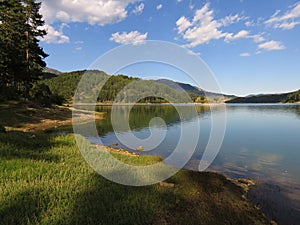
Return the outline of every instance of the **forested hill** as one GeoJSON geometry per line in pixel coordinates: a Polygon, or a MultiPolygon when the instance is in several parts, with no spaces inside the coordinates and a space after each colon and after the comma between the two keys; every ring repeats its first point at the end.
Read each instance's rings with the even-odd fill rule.
{"type": "Polygon", "coordinates": [[[52,78],[43,80],[43,83],[50,87],[51,92],[61,96],[68,101],[71,101],[75,93],[78,84],[84,74],[87,73],[97,75],[97,81],[89,81],[94,83],[98,82],[101,86],[101,82],[105,83],[100,92],[98,98],[98,102],[110,102],[114,101],[123,102],[135,102],[137,96],[148,96],[140,100],[140,102],[163,103],[168,101],[181,103],[192,102],[196,102],[203,103],[207,102],[206,97],[200,94],[195,94],[177,91],[164,84],[161,84],[154,81],[130,77],[124,75],[110,76],[101,71],[85,71],[78,71],[67,73],[63,73],[52,78]],[[164,96],[162,98],[158,96],[164,96]]]}
{"type": "Polygon", "coordinates": [[[228,101],[225,103],[291,103],[300,102],[300,90],[297,91],[288,93],[278,94],[272,94],[262,95],[243,97],[238,97],[228,101]]]}
{"type": "Polygon", "coordinates": [[[233,95],[227,95],[220,93],[215,93],[206,91],[198,87],[190,85],[190,84],[178,82],[175,82],[171,80],[165,79],[160,79],[155,81],[158,83],[160,83],[168,86],[173,89],[177,91],[185,91],[191,94],[192,95],[194,94],[200,96],[205,96],[211,100],[215,100],[215,101],[219,99],[224,101],[225,98],[227,100],[232,99],[237,97],[233,95]]]}

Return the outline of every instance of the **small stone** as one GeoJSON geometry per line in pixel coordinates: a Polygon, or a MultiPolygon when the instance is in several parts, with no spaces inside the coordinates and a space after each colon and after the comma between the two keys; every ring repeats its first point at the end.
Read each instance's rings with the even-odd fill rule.
{"type": "Polygon", "coordinates": [[[173,188],[175,187],[175,184],[174,183],[160,182],[160,186],[162,187],[173,188]]]}

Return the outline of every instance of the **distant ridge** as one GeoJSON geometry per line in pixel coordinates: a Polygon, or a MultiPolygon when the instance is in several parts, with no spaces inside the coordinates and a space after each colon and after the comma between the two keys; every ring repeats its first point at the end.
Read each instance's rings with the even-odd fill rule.
{"type": "Polygon", "coordinates": [[[218,99],[225,98],[225,100],[236,98],[236,96],[232,95],[226,95],[221,93],[217,93],[209,92],[195,86],[190,85],[190,84],[178,82],[175,82],[171,80],[165,79],[157,79],[159,80],[155,80],[155,82],[163,84],[168,86],[173,89],[177,91],[182,91],[182,89],[187,92],[202,96],[205,96],[209,98],[217,100],[218,99]]]}
{"type": "Polygon", "coordinates": [[[46,67],[45,67],[43,71],[45,73],[49,73],[57,75],[59,75],[63,73],[59,71],[58,70],[46,67]]]}
{"type": "Polygon", "coordinates": [[[44,80],[49,79],[56,77],[61,74],[63,73],[59,71],[51,68],[45,67],[43,71],[43,78],[44,80]]]}
{"type": "Polygon", "coordinates": [[[292,103],[299,102],[300,100],[300,89],[297,91],[287,93],[275,94],[267,94],[251,95],[244,97],[239,97],[226,101],[226,103],[292,103]]]}
{"type": "MultiPolygon", "coordinates": [[[[57,93],[68,99],[72,98],[76,89],[78,83],[85,72],[96,73],[104,79],[110,77],[105,90],[102,90],[104,96],[100,96],[99,101],[112,101],[114,95],[133,80],[138,80],[143,81],[143,86],[141,90],[146,91],[151,89],[162,90],[172,93],[173,96],[179,97],[183,91],[187,92],[193,100],[200,98],[201,100],[205,99],[212,103],[285,103],[300,103],[300,89],[297,91],[287,93],[275,94],[267,94],[249,95],[245,97],[237,97],[237,96],[211,92],[206,91],[200,88],[186,83],[176,82],[168,79],[148,80],[143,80],[139,78],[129,77],[125,75],[111,76],[102,71],[94,70],[86,70],[63,73],[57,70],[50,68],[45,68],[43,76],[44,81],[50,88],[52,92],[57,93]],[[172,91],[168,91],[169,87],[172,91]]],[[[150,96],[149,100],[161,102],[161,100],[154,97],[155,96],[150,96]]],[[[132,91],[137,91],[133,89],[132,91]]]]}

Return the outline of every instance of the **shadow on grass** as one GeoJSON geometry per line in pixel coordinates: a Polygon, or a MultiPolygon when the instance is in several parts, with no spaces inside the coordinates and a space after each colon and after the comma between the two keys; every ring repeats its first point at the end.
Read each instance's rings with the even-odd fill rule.
{"type": "Polygon", "coordinates": [[[36,124],[41,123],[41,127],[43,120],[49,119],[59,121],[63,121],[71,118],[72,116],[71,111],[65,108],[54,107],[50,108],[43,107],[29,102],[9,102],[0,104],[0,112],[1,120],[0,124],[4,126],[9,126],[15,128],[20,128],[29,124],[36,124]]]}
{"type": "Polygon", "coordinates": [[[41,133],[22,132],[16,131],[11,131],[4,134],[0,134],[0,158],[7,159],[30,159],[34,160],[57,161],[59,157],[48,153],[53,145],[50,134],[48,135],[41,133]]]}
{"type": "Polygon", "coordinates": [[[155,218],[155,208],[152,204],[157,203],[158,198],[153,195],[153,186],[145,187],[130,187],[121,185],[111,182],[96,174],[90,177],[90,182],[87,186],[85,191],[81,193],[77,196],[72,210],[74,215],[71,219],[69,224],[111,224],[109,225],[118,224],[151,224],[152,219],[155,218]]]}
{"type": "MultiPolygon", "coordinates": [[[[2,202],[0,208],[0,224],[5,224],[9,225],[14,224],[28,224],[29,222],[34,223],[38,221],[40,216],[41,212],[39,205],[41,201],[39,200],[40,196],[40,194],[38,190],[28,190],[23,192],[16,194],[18,195],[8,197],[6,201],[2,202]]],[[[46,204],[45,200],[44,203],[46,204]]]]}
{"type": "Polygon", "coordinates": [[[268,220],[250,203],[246,201],[242,197],[242,190],[230,182],[224,177],[220,175],[209,173],[199,173],[187,171],[181,171],[167,181],[175,184],[175,188],[162,187],[158,184],[145,187],[132,187],[124,186],[110,182],[99,176],[95,175],[90,178],[91,183],[87,186],[87,190],[79,194],[76,198],[73,210],[74,214],[69,224],[174,224],[235,224],[239,225],[244,224],[270,224],[268,220]]]}

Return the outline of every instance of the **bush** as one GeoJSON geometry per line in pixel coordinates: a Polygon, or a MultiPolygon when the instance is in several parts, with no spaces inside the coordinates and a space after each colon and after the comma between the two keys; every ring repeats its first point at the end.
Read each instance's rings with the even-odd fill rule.
{"type": "Polygon", "coordinates": [[[49,107],[53,104],[62,105],[64,102],[64,98],[56,93],[54,95],[50,90],[50,89],[46,84],[42,83],[38,84],[35,84],[31,90],[30,93],[30,98],[35,102],[42,105],[43,106],[49,107]]]}

